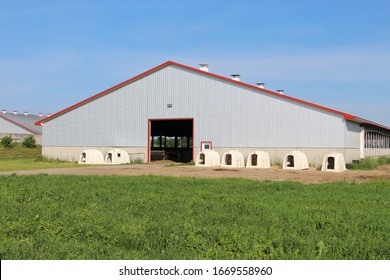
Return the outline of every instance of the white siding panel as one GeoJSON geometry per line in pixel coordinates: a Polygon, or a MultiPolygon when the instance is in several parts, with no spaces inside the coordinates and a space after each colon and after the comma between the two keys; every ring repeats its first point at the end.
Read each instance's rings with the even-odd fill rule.
{"type": "Polygon", "coordinates": [[[360,140],[361,128],[359,124],[354,123],[347,121],[346,124],[346,147],[351,148],[360,148],[360,140]]]}
{"type": "Polygon", "coordinates": [[[169,66],[147,76],[71,111],[44,124],[44,146],[147,146],[148,119],[179,118],[194,118],[194,145],[199,146],[201,140],[212,140],[215,147],[344,147],[346,139],[345,122],[342,116],[306,105],[238,85],[199,73],[173,66],[169,66]],[[172,104],[172,108],[167,108],[167,104],[172,104]]]}

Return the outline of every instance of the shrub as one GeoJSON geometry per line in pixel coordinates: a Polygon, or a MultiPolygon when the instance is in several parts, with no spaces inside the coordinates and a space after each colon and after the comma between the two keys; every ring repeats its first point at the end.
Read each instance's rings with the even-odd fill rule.
{"type": "Polygon", "coordinates": [[[22,142],[22,144],[24,147],[31,148],[35,148],[37,146],[35,138],[31,135],[27,136],[22,142]]]}
{"type": "Polygon", "coordinates": [[[4,136],[0,141],[0,145],[5,148],[12,148],[14,144],[13,141],[12,137],[10,136],[4,136]]]}

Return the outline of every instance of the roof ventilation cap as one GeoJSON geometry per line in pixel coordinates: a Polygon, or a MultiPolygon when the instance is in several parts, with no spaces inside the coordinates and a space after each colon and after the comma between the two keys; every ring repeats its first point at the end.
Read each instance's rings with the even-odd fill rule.
{"type": "Polygon", "coordinates": [[[278,92],[280,94],[284,94],[284,90],[280,89],[275,91],[278,92]]]}
{"type": "Polygon", "coordinates": [[[199,63],[200,69],[201,70],[207,72],[208,72],[208,64],[206,63],[201,63],[200,65],[199,63]]]}
{"type": "Polygon", "coordinates": [[[38,116],[41,117],[43,116],[43,113],[39,113],[38,116]]]}
{"type": "Polygon", "coordinates": [[[242,75],[238,74],[232,74],[231,76],[233,80],[238,81],[240,81],[240,76],[242,75]]]}
{"type": "Polygon", "coordinates": [[[4,109],[3,108],[2,113],[6,114],[4,113],[7,113],[7,111],[8,110],[4,109]]]}
{"type": "Polygon", "coordinates": [[[264,88],[265,87],[265,83],[263,82],[258,82],[257,81],[256,86],[260,88],[264,88]]]}
{"type": "Polygon", "coordinates": [[[48,113],[47,112],[46,117],[50,117],[51,115],[52,114],[48,113]]]}
{"type": "Polygon", "coordinates": [[[19,113],[17,112],[19,111],[15,110],[14,109],[13,114],[17,115],[19,113]]]}
{"type": "Polygon", "coordinates": [[[24,115],[28,115],[28,112],[26,111],[25,110],[24,115]]]}

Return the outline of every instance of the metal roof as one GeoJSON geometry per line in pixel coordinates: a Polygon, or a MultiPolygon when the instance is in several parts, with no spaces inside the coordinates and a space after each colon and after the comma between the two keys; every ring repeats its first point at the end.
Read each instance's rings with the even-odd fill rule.
{"type": "Polygon", "coordinates": [[[35,125],[36,122],[42,121],[45,117],[37,115],[33,115],[27,114],[27,115],[19,113],[17,114],[11,113],[5,112],[7,113],[1,112],[0,113],[0,117],[24,129],[34,134],[42,134],[42,127],[38,126],[35,125]]]}
{"type": "Polygon", "coordinates": [[[248,88],[283,98],[312,107],[337,114],[342,116],[346,120],[361,124],[366,124],[379,127],[390,131],[390,128],[350,114],[336,110],[316,104],[299,99],[263,88],[262,88],[225,77],[208,72],[171,61],[168,61],[164,63],[153,68],[134,77],[108,89],[82,101],[73,105],[50,116],[36,122],[35,125],[40,126],[42,124],[70,111],[118,89],[164,68],[170,66],[174,66],[189,70],[195,72],[200,73],[204,75],[212,77],[248,88]]]}

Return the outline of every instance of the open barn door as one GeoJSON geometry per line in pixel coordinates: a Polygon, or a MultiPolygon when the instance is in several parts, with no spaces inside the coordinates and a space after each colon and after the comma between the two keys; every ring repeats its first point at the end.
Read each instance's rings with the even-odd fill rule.
{"type": "Polygon", "coordinates": [[[149,161],[166,160],[170,160],[178,162],[189,162],[193,160],[193,119],[150,119],[149,122],[149,161]]]}

